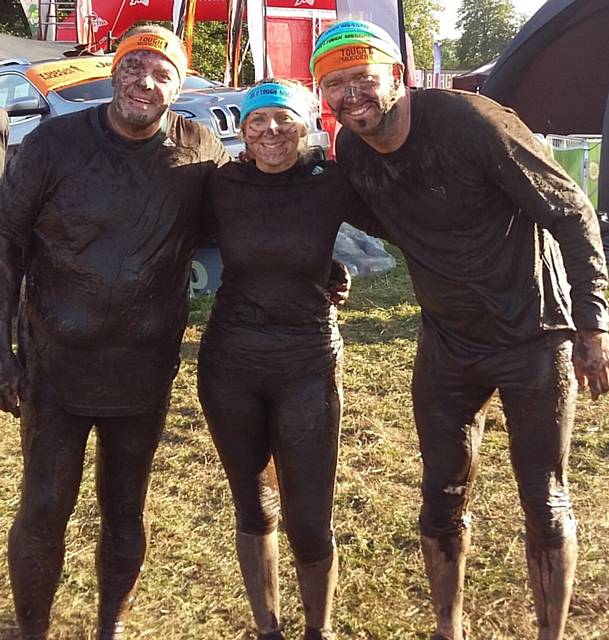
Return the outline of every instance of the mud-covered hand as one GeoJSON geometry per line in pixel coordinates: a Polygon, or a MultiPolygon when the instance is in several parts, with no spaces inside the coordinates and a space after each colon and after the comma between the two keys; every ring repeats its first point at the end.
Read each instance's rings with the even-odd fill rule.
{"type": "Polygon", "coordinates": [[[589,388],[592,399],[596,400],[600,395],[609,392],[609,334],[599,330],[579,330],[576,337],[573,359],[577,379],[580,390],[589,388]]]}
{"type": "Polygon", "coordinates": [[[328,298],[331,303],[335,305],[344,305],[349,296],[351,285],[351,276],[346,266],[342,263],[336,260],[332,260],[332,265],[328,287],[328,298]]]}
{"type": "Polygon", "coordinates": [[[19,408],[19,399],[18,392],[21,380],[21,368],[15,356],[11,353],[0,356],[0,411],[10,412],[14,417],[19,417],[20,413],[19,408]]]}

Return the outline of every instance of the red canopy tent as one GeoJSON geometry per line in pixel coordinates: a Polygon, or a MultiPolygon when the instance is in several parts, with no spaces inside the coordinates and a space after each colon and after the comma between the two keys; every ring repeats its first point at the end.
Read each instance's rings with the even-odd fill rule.
{"type": "MultiPolygon", "coordinates": [[[[57,33],[57,40],[77,41],[76,26],[80,21],[88,22],[88,30],[92,35],[95,47],[107,50],[109,45],[109,35],[117,39],[137,21],[152,21],[157,20],[172,21],[174,0],[90,0],[89,5],[85,11],[86,15],[77,16],[75,11],[63,19],[64,27],[59,26],[57,33]]],[[[196,0],[196,21],[226,21],[228,16],[228,0],[196,0]]],[[[268,7],[273,8],[301,10],[335,10],[335,0],[267,0],[268,7]]]]}

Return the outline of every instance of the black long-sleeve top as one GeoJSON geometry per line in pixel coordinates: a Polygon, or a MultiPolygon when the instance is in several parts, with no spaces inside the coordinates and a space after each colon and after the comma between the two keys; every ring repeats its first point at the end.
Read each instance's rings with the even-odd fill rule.
{"type": "Polygon", "coordinates": [[[563,171],[513,111],[481,96],[442,90],[411,91],[412,124],[410,134],[401,148],[392,153],[378,154],[355,133],[342,129],[337,142],[338,164],[376,215],[390,240],[400,247],[406,257],[426,326],[433,328],[456,357],[473,361],[499,349],[534,339],[547,330],[609,328],[604,290],[608,281],[596,214],[582,191],[563,171]]]}
{"type": "Polygon", "coordinates": [[[299,162],[287,171],[277,174],[265,174],[250,163],[232,163],[220,168],[210,178],[205,210],[213,213],[224,268],[221,286],[217,293],[212,315],[202,342],[202,361],[215,361],[225,366],[278,375],[295,376],[331,368],[340,356],[341,341],[336,322],[336,310],[329,300],[327,291],[331,268],[333,247],[340,224],[345,221],[378,234],[378,224],[335,164],[312,159],[299,162]]]}

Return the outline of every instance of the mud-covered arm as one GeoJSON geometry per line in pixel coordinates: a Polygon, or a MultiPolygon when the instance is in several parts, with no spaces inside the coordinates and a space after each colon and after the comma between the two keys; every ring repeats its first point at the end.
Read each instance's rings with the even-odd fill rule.
{"type": "Polygon", "coordinates": [[[19,416],[18,392],[20,379],[20,369],[12,350],[12,319],[14,314],[15,294],[17,283],[17,263],[20,252],[20,248],[8,239],[0,235],[0,295],[0,411],[11,412],[15,417],[19,416]]]}
{"type": "Polygon", "coordinates": [[[548,229],[559,243],[571,292],[574,322],[578,330],[593,329],[605,331],[609,330],[609,317],[604,293],[607,285],[607,274],[598,221],[593,207],[580,188],[550,156],[548,152],[523,123],[510,111],[502,109],[495,122],[487,124],[485,149],[481,159],[490,175],[518,208],[541,226],[548,229]]]}
{"type": "Polygon", "coordinates": [[[486,165],[499,185],[522,211],[540,225],[548,229],[559,243],[568,281],[571,287],[572,313],[577,332],[573,359],[580,388],[589,388],[593,399],[609,391],[609,318],[605,296],[607,284],[607,271],[598,221],[594,208],[580,188],[550,156],[546,149],[512,112],[504,110],[486,133],[488,143],[486,165]]]}
{"type": "Polygon", "coordinates": [[[218,193],[221,197],[221,191],[222,187],[218,178],[218,172],[216,169],[208,178],[205,184],[203,194],[200,211],[199,225],[200,239],[200,246],[209,246],[218,241],[219,233],[219,223],[217,213],[218,202],[218,193]]]}
{"type": "Polygon", "coordinates": [[[201,159],[203,187],[199,223],[199,246],[207,246],[217,240],[218,232],[218,224],[213,205],[213,194],[216,170],[231,161],[230,156],[220,141],[208,129],[204,128],[201,147],[201,159]]]}
{"type": "Polygon", "coordinates": [[[40,206],[44,183],[46,179],[44,146],[39,139],[39,134],[32,134],[26,137],[19,150],[11,159],[0,182],[0,410],[19,416],[18,394],[21,372],[12,349],[12,323],[16,302],[16,291],[18,284],[18,263],[23,250],[28,244],[40,206]]]}

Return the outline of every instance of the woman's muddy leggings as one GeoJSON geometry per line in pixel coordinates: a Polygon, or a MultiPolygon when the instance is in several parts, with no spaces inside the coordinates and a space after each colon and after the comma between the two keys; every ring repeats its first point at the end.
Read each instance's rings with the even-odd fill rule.
{"type": "Polygon", "coordinates": [[[315,563],[333,554],[332,512],[342,403],[342,388],[333,371],[293,379],[232,370],[206,362],[204,356],[199,362],[199,396],[211,434],[228,478],[235,506],[238,532],[261,536],[275,530],[281,505],[286,532],[297,561],[302,564],[315,563]]]}
{"type": "Polygon", "coordinates": [[[48,630],[50,609],[63,564],[65,528],[76,502],[82,475],[85,449],[89,433],[95,423],[97,432],[96,483],[101,520],[101,532],[97,552],[100,628],[113,626],[127,608],[140,572],[146,549],[146,531],[143,514],[151,464],[164,425],[169,397],[162,399],[157,410],[147,414],[129,417],[95,418],[69,414],[62,408],[49,384],[38,379],[29,389],[28,401],[21,404],[21,431],[24,466],[20,506],[9,537],[9,568],[17,618],[23,637],[43,638],[48,630]]]}
{"type": "Polygon", "coordinates": [[[477,470],[487,404],[495,390],[499,392],[507,422],[511,459],[524,512],[528,539],[544,547],[561,546],[565,538],[574,536],[574,523],[567,483],[568,456],[575,409],[576,385],[571,357],[572,345],[569,332],[552,332],[535,341],[482,359],[473,365],[465,366],[453,360],[434,334],[422,329],[414,370],[413,393],[415,416],[424,466],[422,489],[423,499],[420,522],[423,535],[438,538],[456,535],[467,525],[470,494],[477,470]]]}

